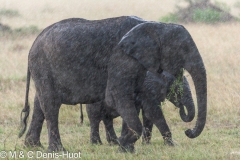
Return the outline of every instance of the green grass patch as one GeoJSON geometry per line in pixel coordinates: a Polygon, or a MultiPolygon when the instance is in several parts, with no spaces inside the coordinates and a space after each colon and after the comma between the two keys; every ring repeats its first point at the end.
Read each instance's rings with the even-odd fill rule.
{"type": "MultiPolygon", "coordinates": [[[[187,21],[192,22],[198,23],[202,23],[213,24],[219,22],[224,22],[226,19],[226,15],[222,12],[217,11],[210,8],[205,8],[207,9],[194,9],[193,14],[192,12],[192,17],[190,15],[189,17],[187,21]]],[[[171,13],[167,15],[161,18],[160,17],[160,22],[171,23],[175,23],[183,21],[186,21],[184,20],[183,20],[180,14],[176,13],[171,13]]],[[[190,13],[188,14],[191,15],[190,13]]]]}
{"type": "Polygon", "coordinates": [[[177,6],[177,8],[176,12],[172,13],[169,14],[161,18],[160,21],[165,22],[169,22],[194,23],[201,23],[212,24],[220,22],[231,22],[238,21],[238,18],[232,16],[230,12],[231,8],[226,4],[222,2],[218,2],[212,3],[209,1],[185,1],[189,3],[187,7],[183,8],[179,6],[177,6]]]}
{"type": "Polygon", "coordinates": [[[193,21],[196,22],[211,23],[213,23],[220,22],[223,16],[224,15],[220,12],[213,10],[209,8],[207,9],[196,9],[194,12],[193,17],[193,21]]]}
{"type": "Polygon", "coordinates": [[[4,131],[1,127],[0,129],[0,134],[3,134],[4,132],[4,131]]]}
{"type": "Polygon", "coordinates": [[[165,16],[161,18],[160,17],[160,22],[170,23],[171,22],[178,22],[179,20],[178,16],[176,14],[170,13],[170,14],[165,16]]]}
{"type": "Polygon", "coordinates": [[[2,8],[1,10],[0,8],[0,18],[2,16],[11,17],[15,17],[20,16],[20,13],[16,10],[2,8]]]}
{"type": "Polygon", "coordinates": [[[29,25],[31,26],[17,28],[13,30],[15,32],[13,33],[20,34],[36,34],[40,32],[39,28],[38,27],[34,25],[29,25]]]}
{"type": "Polygon", "coordinates": [[[41,32],[41,28],[40,30],[36,25],[32,25],[28,26],[25,26],[13,29],[10,28],[6,30],[2,31],[0,29],[0,36],[10,38],[14,38],[26,36],[32,35],[36,35],[40,33],[41,32]]]}

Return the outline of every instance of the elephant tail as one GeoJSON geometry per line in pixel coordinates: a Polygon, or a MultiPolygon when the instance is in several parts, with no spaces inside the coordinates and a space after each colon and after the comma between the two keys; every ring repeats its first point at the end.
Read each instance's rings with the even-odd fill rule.
{"type": "Polygon", "coordinates": [[[80,104],[80,113],[81,111],[80,119],[80,123],[82,126],[83,122],[83,115],[82,104],[80,104]]]}
{"type": "Polygon", "coordinates": [[[22,135],[25,133],[27,126],[27,122],[30,110],[30,108],[28,100],[29,93],[30,81],[30,77],[31,75],[28,67],[27,74],[26,89],[25,101],[25,105],[23,109],[22,110],[20,118],[20,131],[18,136],[19,138],[23,136],[22,135]]]}

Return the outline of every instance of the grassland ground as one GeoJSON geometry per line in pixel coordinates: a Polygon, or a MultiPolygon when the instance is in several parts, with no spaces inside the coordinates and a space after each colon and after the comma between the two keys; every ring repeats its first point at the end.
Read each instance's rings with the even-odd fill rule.
{"type": "MultiPolygon", "coordinates": [[[[100,135],[104,144],[94,146],[90,144],[90,129],[84,105],[84,121],[83,125],[79,125],[79,106],[71,106],[63,105],[60,110],[59,123],[60,132],[63,144],[69,152],[81,152],[82,159],[172,159],[240,159],[240,85],[239,81],[240,77],[240,69],[239,65],[240,59],[240,38],[239,33],[240,23],[230,23],[226,24],[207,25],[203,24],[184,24],[196,43],[204,61],[207,71],[208,93],[208,113],[206,127],[200,136],[195,139],[190,139],[185,136],[184,131],[188,128],[194,127],[196,119],[189,123],[182,122],[178,113],[178,109],[168,102],[163,107],[164,114],[173,134],[173,140],[178,144],[174,147],[168,147],[163,144],[163,140],[158,130],[154,126],[152,142],[150,145],[142,145],[139,139],[136,144],[136,153],[132,154],[124,154],[116,152],[118,147],[116,146],[109,146],[105,138],[105,133],[103,124],[100,125],[100,135]]],[[[90,19],[98,19],[123,15],[135,15],[150,20],[157,20],[163,15],[173,10],[175,1],[170,1],[165,4],[165,10],[162,3],[164,2],[155,0],[149,2],[141,0],[135,5],[136,2],[132,0],[110,3],[109,0],[104,0],[100,3],[95,0],[91,1],[83,0],[80,5],[77,1],[73,0],[71,5],[61,0],[56,4],[46,0],[37,2],[33,2],[29,0],[25,0],[18,4],[18,2],[13,0],[6,1],[0,0],[0,4],[5,8],[19,10],[20,16],[11,18],[1,17],[0,22],[7,24],[13,28],[32,25],[38,26],[40,30],[53,23],[59,20],[71,17],[78,17],[90,19]]],[[[23,146],[24,138],[17,139],[20,114],[24,102],[28,52],[37,34],[22,34],[6,33],[0,32],[0,142],[0,151],[5,150],[9,151],[14,150],[27,152],[32,150],[23,146]]],[[[47,147],[48,139],[46,125],[44,122],[43,130],[41,136],[41,141],[45,149],[38,149],[44,152],[47,147]]],[[[114,126],[118,136],[121,131],[121,118],[114,119],[114,126]]],[[[30,106],[32,111],[33,106],[34,88],[33,82],[31,82],[30,95],[30,106]]],[[[194,87],[190,76],[185,73],[190,82],[191,87],[195,101],[196,102],[194,87]]]]}

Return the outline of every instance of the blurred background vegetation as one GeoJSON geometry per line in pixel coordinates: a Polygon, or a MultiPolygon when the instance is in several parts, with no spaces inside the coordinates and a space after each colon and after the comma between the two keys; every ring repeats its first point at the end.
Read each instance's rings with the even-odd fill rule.
{"type": "MultiPolygon", "coordinates": [[[[215,0],[216,1],[204,0],[176,0],[175,3],[175,7],[174,11],[167,14],[159,18],[159,21],[169,23],[202,23],[211,24],[240,21],[240,14],[236,15],[232,15],[231,13],[231,9],[234,9],[240,11],[240,0],[236,0],[234,4],[231,6],[224,2],[215,0]]],[[[17,10],[6,8],[0,8],[0,31],[6,31],[10,33],[19,34],[24,34],[28,33],[30,34],[39,33],[40,31],[41,30],[37,27],[39,26],[34,25],[19,27],[12,29],[12,27],[7,24],[1,23],[1,19],[6,18],[10,19],[22,16],[20,12],[17,10]]],[[[47,6],[46,7],[43,11],[44,12],[52,12],[53,9],[47,6]]]]}
{"type": "MultiPolygon", "coordinates": [[[[229,12],[231,11],[231,7],[226,4],[226,3],[218,1],[213,2],[213,3],[209,0],[183,0],[181,1],[185,2],[185,6],[176,5],[176,11],[160,18],[160,21],[165,22],[173,22],[178,23],[176,22],[183,23],[205,23],[209,24],[220,23],[228,22],[239,21],[239,17],[235,17],[229,12]]],[[[233,6],[240,9],[240,1],[236,1],[235,5],[233,6]]]]}

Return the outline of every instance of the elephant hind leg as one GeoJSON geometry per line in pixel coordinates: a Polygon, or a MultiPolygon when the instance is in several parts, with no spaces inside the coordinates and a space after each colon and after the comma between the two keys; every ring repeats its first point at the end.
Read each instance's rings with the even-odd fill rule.
{"type": "Polygon", "coordinates": [[[38,95],[35,95],[34,104],[34,108],[33,112],[32,119],[29,129],[26,135],[25,141],[25,145],[27,146],[34,147],[42,147],[41,143],[40,142],[40,136],[44,119],[45,119],[44,115],[40,106],[39,100],[37,96],[38,95]]]}
{"type": "Polygon", "coordinates": [[[36,84],[36,89],[41,108],[43,112],[44,116],[46,120],[48,132],[48,144],[49,142],[48,150],[49,152],[56,151],[65,151],[65,150],[62,145],[59,132],[58,122],[59,110],[61,105],[61,101],[60,97],[55,93],[57,93],[54,88],[54,87],[51,82],[53,82],[49,79],[51,78],[39,81],[38,82],[37,86],[36,84]]]}
{"type": "MultiPolygon", "coordinates": [[[[47,102],[43,102],[44,106],[43,111],[44,109],[44,115],[46,119],[48,132],[48,140],[49,144],[48,149],[49,152],[56,151],[65,151],[65,150],[62,145],[59,131],[58,122],[59,111],[61,104],[59,100],[53,98],[47,102]]],[[[41,99],[40,102],[41,104],[41,99]]]]}

